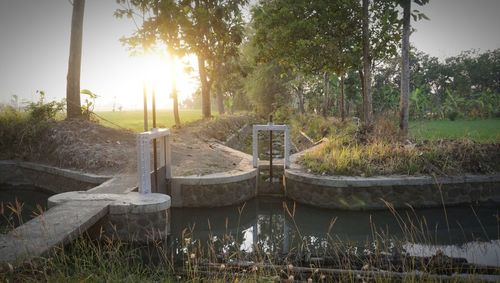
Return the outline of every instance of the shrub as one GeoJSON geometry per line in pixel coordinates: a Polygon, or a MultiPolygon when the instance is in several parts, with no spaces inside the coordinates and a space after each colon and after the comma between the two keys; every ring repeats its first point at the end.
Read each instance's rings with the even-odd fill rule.
{"type": "Polygon", "coordinates": [[[46,103],[44,102],[45,94],[43,91],[37,91],[40,96],[39,100],[28,104],[25,111],[17,110],[12,107],[6,107],[0,110],[0,135],[2,138],[0,141],[0,157],[4,159],[24,158],[30,154],[37,143],[38,139],[42,132],[46,130],[50,121],[54,120],[57,114],[64,109],[64,101],[59,102],[53,101],[46,103]]]}
{"type": "Polygon", "coordinates": [[[459,114],[457,111],[453,111],[449,113],[448,112],[448,116],[449,120],[454,121],[458,118],[459,114]]]}

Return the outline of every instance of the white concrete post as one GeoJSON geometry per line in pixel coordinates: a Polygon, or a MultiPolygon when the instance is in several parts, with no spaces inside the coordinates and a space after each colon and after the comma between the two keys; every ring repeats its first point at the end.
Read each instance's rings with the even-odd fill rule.
{"type": "Polygon", "coordinates": [[[144,194],[151,193],[151,141],[154,139],[160,139],[160,167],[165,166],[167,180],[171,178],[171,157],[169,137],[170,133],[169,129],[156,129],[156,128],[151,131],[140,133],[136,136],[137,144],[137,162],[139,193],[144,194]]]}
{"type": "Polygon", "coordinates": [[[252,138],[252,147],[253,163],[253,167],[256,168],[258,167],[258,134],[257,125],[253,125],[252,138]]]}
{"type": "Polygon", "coordinates": [[[166,169],[165,175],[167,179],[171,179],[172,178],[171,167],[171,150],[170,139],[170,135],[166,135],[164,138],[165,148],[165,171],[166,169]]]}
{"type": "Polygon", "coordinates": [[[290,149],[290,142],[289,129],[288,125],[285,125],[284,136],[284,145],[285,143],[284,150],[284,167],[285,169],[289,167],[290,163],[289,157],[290,149]]]}
{"type": "Polygon", "coordinates": [[[161,137],[160,139],[157,139],[159,143],[160,150],[159,151],[159,159],[160,163],[159,166],[160,168],[164,166],[165,166],[166,159],[165,156],[165,137],[161,137]]]}
{"type": "Polygon", "coordinates": [[[146,131],[146,133],[141,133],[137,135],[137,150],[138,156],[137,160],[138,168],[138,177],[139,193],[144,194],[151,193],[151,178],[150,174],[151,170],[150,166],[151,162],[150,149],[150,140],[149,136],[146,131]]]}

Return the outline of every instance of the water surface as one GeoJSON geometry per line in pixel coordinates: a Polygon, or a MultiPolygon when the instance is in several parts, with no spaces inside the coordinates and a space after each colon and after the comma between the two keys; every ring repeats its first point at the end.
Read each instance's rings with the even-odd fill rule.
{"type": "Polygon", "coordinates": [[[474,263],[500,266],[499,208],[491,205],[418,209],[406,209],[393,212],[388,210],[372,211],[344,211],[317,208],[288,201],[278,198],[264,198],[260,197],[249,201],[242,205],[217,208],[172,208],[172,236],[179,242],[185,237],[203,244],[209,241],[219,241],[243,251],[251,252],[256,248],[271,252],[286,253],[305,249],[312,253],[320,253],[340,243],[345,246],[357,249],[361,252],[379,245],[381,249],[389,249],[399,243],[408,253],[415,255],[431,255],[439,250],[450,256],[457,256],[465,258],[474,263]]]}

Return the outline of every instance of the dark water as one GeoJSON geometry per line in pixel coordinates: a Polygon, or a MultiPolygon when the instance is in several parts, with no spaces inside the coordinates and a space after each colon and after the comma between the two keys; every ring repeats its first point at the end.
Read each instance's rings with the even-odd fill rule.
{"type": "Polygon", "coordinates": [[[201,243],[214,242],[224,242],[223,245],[252,253],[256,246],[265,251],[283,253],[306,249],[313,253],[320,253],[339,243],[361,251],[372,248],[376,245],[383,245],[386,250],[398,243],[409,253],[415,255],[432,255],[439,249],[449,256],[463,257],[474,263],[500,266],[499,207],[484,205],[480,206],[454,207],[411,210],[400,210],[395,213],[388,211],[343,211],[323,209],[297,204],[277,198],[258,198],[247,202],[243,205],[219,208],[192,208],[172,209],[172,232],[174,241],[181,242],[184,238],[201,243]]]}
{"type": "Polygon", "coordinates": [[[47,199],[54,194],[46,190],[29,185],[16,185],[0,184],[0,233],[3,233],[26,222],[47,209],[47,199]]]}

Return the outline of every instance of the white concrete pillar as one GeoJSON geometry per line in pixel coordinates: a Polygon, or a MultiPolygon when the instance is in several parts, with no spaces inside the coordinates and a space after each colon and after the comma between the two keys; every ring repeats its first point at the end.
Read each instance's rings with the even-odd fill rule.
{"type": "Polygon", "coordinates": [[[150,175],[151,169],[150,162],[151,164],[150,147],[150,139],[148,133],[141,133],[137,135],[137,163],[138,177],[139,193],[144,194],[151,193],[151,177],[150,175]]]}
{"type": "Polygon", "coordinates": [[[290,142],[289,129],[288,125],[285,125],[284,134],[284,167],[285,169],[289,167],[290,163],[289,157],[290,151],[290,142]]]}
{"type": "Polygon", "coordinates": [[[171,167],[172,166],[171,161],[171,150],[170,139],[170,135],[166,135],[164,138],[165,148],[165,171],[166,169],[165,175],[167,179],[171,179],[172,178],[171,167]]]}
{"type": "Polygon", "coordinates": [[[253,167],[256,168],[258,167],[258,134],[257,125],[253,125],[252,138],[252,149],[253,163],[253,167]]]}

